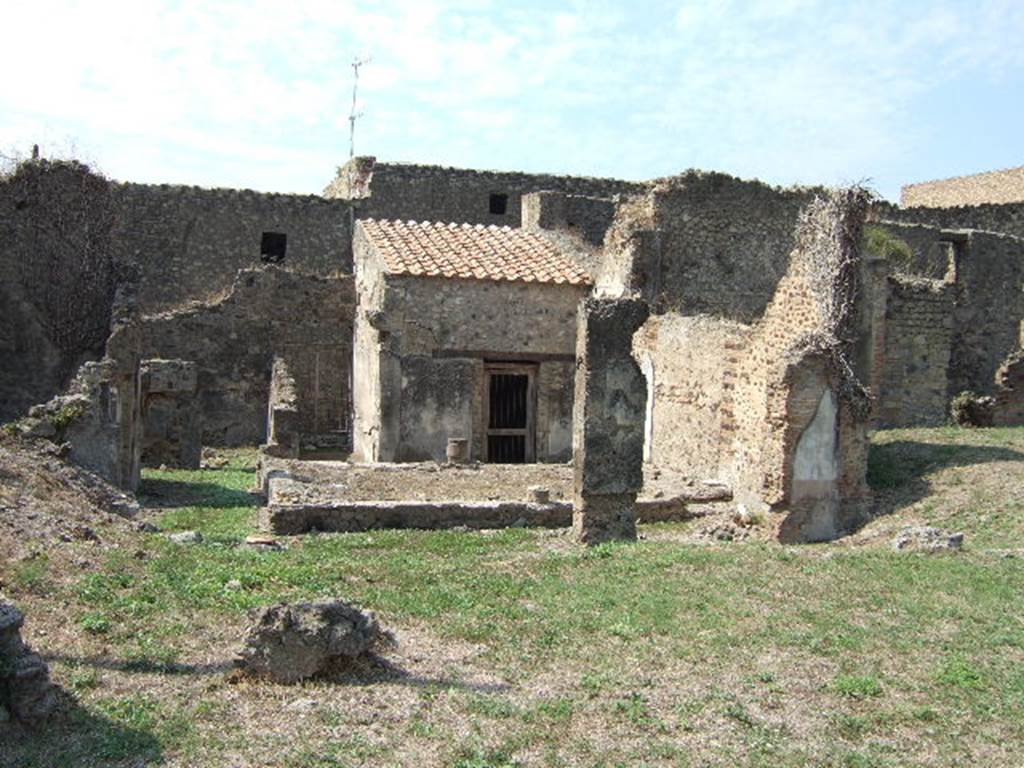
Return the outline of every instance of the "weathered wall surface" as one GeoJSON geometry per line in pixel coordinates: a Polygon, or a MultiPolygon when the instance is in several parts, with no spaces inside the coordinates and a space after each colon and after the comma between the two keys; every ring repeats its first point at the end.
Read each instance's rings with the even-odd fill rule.
{"type": "Polygon", "coordinates": [[[895,275],[889,278],[889,293],[885,317],[885,335],[884,358],[875,407],[877,425],[883,428],[943,424],[947,421],[949,396],[949,368],[954,329],[954,289],[951,283],[924,278],[895,275]]]}
{"type": "Polygon", "coordinates": [[[648,405],[647,444],[647,460],[653,464],[684,472],[692,478],[718,479],[727,436],[731,436],[733,417],[726,404],[731,403],[737,365],[749,342],[751,327],[736,322],[704,316],[684,316],[669,313],[651,317],[635,338],[634,356],[640,361],[648,378],[648,390],[654,397],[648,405]]]}
{"type": "Polygon", "coordinates": [[[602,245],[607,232],[613,222],[617,208],[615,200],[608,198],[589,197],[577,195],[568,195],[562,192],[543,191],[522,194],[521,227],[528,229],[546,231],[557,231],[578,237],[581,242],[594,247],[602,245]]]}
{"type": "Polygon", "coordinates": [[[950,368],[950,394],[971,390],[984,394],[993,394],[996,372],[1003,361],[1019,347],[1021,323],[1024,318],[1024,240],[983,232],[970,232],[958,253],[956,267],[955,328],[950,368]]]}
{"type": "Polygon", "coordinates": [[[993,412],[993,426],[1019,426],[1024,424],[1024,353],[1018,350],[1009,356],[1000,367],[996,375],[996,391],[993,412]]]}
{"type": "Polygon", "coordinates": [[[302,432],[299,423],[299,403],[295,381],[284,359],[276,355],[272,364],[267,413],[267,440],[262,449],[266,455],[287,458],[298,458],[300,451],[302,432]]]}
{"type": "Polygon", "coordinates": [[[195,360],[205,445],[250,445],[265,440],[270,378],[274,355],[285,358],[297,385],[300,430],[309,435],[348,431],[348,396],[352,331],[355,299],[353,277],[325,278],[298,274],[277,266],[240,272],[228,296],[214,303],[145,317],[138,321],[140,347],[146,356],[195,360]]]}
{"type": "Polygon", "coordinates": [[[708,314],[750,323],[763,313],[787,267],[789,255],[794,246],[794,230],[800,210],[812,199],[814,190],[774,188],[757,181],[745,181],[722,174],[693,171],[655,183],[648,196],[621,205],[606,239],[610,271],[620,273],[617,279],[647,298],[655,312],[675,311],[684,314],[708,314]],[[625,253],[629,264],[617,264],[625,253]]]}
{"type": "Polygon", "coordinates": [[[141,362],[140,372],[141,415],[143,421],[142,436],[142,462],[144,466],[167,466],[191,469],[199,469],[201,456],[201,416],[197,394],[197,372],[193,361],[149,359],[141,362]]]}
{"type": "MultiPolygon", "coordinates": [[[[521,199],[525,193],[547,190],[557,191],[575,196],[601,198],[642,193],[645,184],[609,179],[473,170],[410,164],[376,162],[374,158],[360,157],[340,169],[337,176],[324,191],[324,197],[357,200],[358,217],[439,222],[458,222],[518,226],[521,222],[521,199]],[[505,213],[491,213],[491,195],[505,195],[505,213]]],[[[588,232],[600,223],[585,201],[576,200],[568,206],[574,224],[588,232]]]]}
{"type": "Polygon", "coordinates": [[[114,238],[120,259],[135,261],[140,267],[139,309],[146,314],[178,308],[192,300],[208,302],[230,289],[238,270],[261,266],[263,232],[283,233],[287,236],[285,258],[279,263],[293,270],[323,276],[351,273],[351,209],[345,202],[312,196],[258,193],[253,191],[161,185],[117,184],[111,193],[117,210],[114,238]]]}
{"type": "Polygon", "coordinates": [[[919,206],[944,207],[1024,202],[1024,166],[907,185],[901,188],[901,205],[906,207],[919,206]]]}
{"type": "Polygon", "coordinates": [[[23,162],[10,177],[0,178],[0,393],[0,422],[13,418],[65,388],[82,361],[100,359],[109,332],[119,287],[126,281],[123,271],[113,256],[111,234],[116,215],[108,181],[77,162],[35,161],[23,162]]]}

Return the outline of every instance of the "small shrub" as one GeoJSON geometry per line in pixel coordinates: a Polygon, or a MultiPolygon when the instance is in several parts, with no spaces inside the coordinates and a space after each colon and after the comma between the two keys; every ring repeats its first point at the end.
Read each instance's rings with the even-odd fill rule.
{"type": "Polygon", "coordinates": [[[55,429],[62,432],[75,421],[83,415],[84,409],[82,405],[78,403],[70,403],[61,407],[50,419],[55,429]]]}
{"type": "Polygon", "coordinates": [[[975,689],[983,687],[984,683],[981,673],[969,662],[960,658],[953,658],[944,663],[937,676],[938,682],[948,686],[967,689],[975,689]]]}
{"type": "Polygon", "coordinates": [[[873,675],[852,675],[840,674],[833,680],[832,689],[838,694],[852,698],[861,699],[881,696],[883,692],[881,684],[873,675]]]}
{"type": "Polygon", "coordinates": [[[985,427],[992,426],[993,418],[994,398],[987,396],[982,396],[970,391],[963,391],[954,397],[950,404],[950,413],[952,421],[958,426],[969,427],[985,427]]]}
{"type": "Polygon", "coordinates": [[[909,244],[882,227],[876,226],[867,226],[865,230],[865,248],[868,253],[891,263],[896,270],[905,272],[912,269],[914,261],[914,253],[909,244]]]}
{"type": "Polygon", "coordinates": [[[111,622],[103,613],[89,613],[82,617],[79,622],[82,629],[91,634],[100,635],[105,634],[111,629],[111,622]]]}

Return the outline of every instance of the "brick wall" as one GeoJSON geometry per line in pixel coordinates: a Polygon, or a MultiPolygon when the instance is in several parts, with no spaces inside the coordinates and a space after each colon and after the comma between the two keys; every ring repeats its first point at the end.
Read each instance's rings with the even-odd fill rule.
{"type": "Polygon", "coordinates": [[[901,204],[906,207],[928,206],[933,207],[947,207],[971,205],[1024,202],[1024,166],[907,185],[901,189],[901,204]]]}

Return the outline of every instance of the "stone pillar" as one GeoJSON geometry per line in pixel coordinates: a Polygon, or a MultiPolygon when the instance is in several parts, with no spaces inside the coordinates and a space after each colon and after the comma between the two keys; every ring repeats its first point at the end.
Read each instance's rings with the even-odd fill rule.
{"type": "Polygon", "coordinates": [[[201,457],[201,414],[198,393],[198,372],[195,362],[175,359],[150,359],[142,361],[140,366],[143,430],[142,461],[147,467],[164,465],[188,469],[199,469],[201,457]]]}
{"type": "Polygon", "coordinates": [[[642,470],[646,400],[646,382],[632,354],[632,339],[635,332],[648,318],[648,305],[640,299],[587,298],[581,303],[578,318],[573,438],[574,456],[574,535],[581,542],[590,545],[616,539],[635,540],[634,502],[643,482],[642,470]]]}

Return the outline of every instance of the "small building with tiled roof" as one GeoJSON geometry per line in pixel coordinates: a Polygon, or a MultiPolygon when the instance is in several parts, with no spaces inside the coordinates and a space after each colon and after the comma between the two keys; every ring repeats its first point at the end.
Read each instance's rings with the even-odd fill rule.
{"type": "Polygon", "coordinates": [[[541,461],[565,462],[571,457],[577,306],[594,281],[567,249],[534,230],[495,226],[365,219],[356,222],[353,245],[358,301],[354,338],[353,383],[353,445],[355,457],[365,461],[445,460],[450,440],[476,460],[504,462],[541,461]]]}

